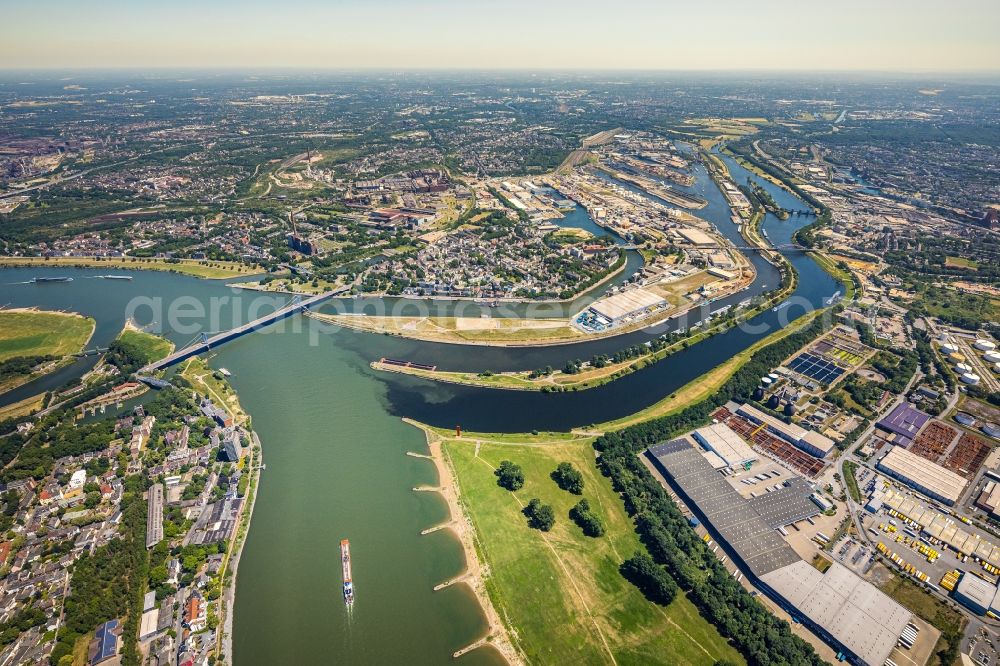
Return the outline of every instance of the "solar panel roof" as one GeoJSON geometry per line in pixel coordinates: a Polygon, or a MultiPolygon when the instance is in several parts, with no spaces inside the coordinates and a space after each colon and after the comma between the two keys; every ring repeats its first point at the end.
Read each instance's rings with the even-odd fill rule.
{"type": "Polygon", "coordinates": [[[95,638],[98,644],[97,652],[91,663],[95,664],[112,657],[117,653],[117,635],[113,632],[118,628],[119,622],[117,619],[112,619],[99,627],[95,633],[95,638]]]}

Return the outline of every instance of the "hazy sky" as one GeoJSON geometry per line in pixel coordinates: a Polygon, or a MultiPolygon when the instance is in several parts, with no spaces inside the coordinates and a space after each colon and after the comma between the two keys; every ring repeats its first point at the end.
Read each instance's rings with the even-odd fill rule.
{"type": "Polygon", "coordinates": [[[494,2],[471,0],[12,0],[2,3],[3,28],[0,40],[0,68],[130,67],[483,68],[535,68],[711,70],[750,69],[813,70],[1000,71],[995,29],[1000,25],[1000,0],[796,0],[604,0],[513,0],[494,2]]]}

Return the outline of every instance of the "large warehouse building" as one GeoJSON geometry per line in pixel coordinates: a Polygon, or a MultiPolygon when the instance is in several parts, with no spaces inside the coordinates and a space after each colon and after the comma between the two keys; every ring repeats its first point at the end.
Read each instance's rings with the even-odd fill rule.
{"type": "Polygon", "coordinates": [[[725,467],[734,468],[741,467],[758,459],[757,455],[741,437],[724,423],[718,423],[695,430],[692,437],[707,450],[712,452],[723,462],[725,467]]]}
{"type": "Polygon", "coordinates": [[[794,424],[789,424],[748,404],[743,404],[738,409],[736,413],[754,422],[765,426],[769,432],[787,441],[797,447],[818,458],[824,458],[832,452],[836,443],[831,439],[820,433],[806,429],[794,424]]]}
{"type": "Polygon", "coordinates": [[[958,501],[967,483],[964,477],[901,447],[895,446],[876,464],[879,470],[909,485],[925,495],[950,506],[958,501]]]}
{"type": "Polygon", "coordinates": [[[651,447],[646,454],[688,506],[699,514],[725,550],[756,585],[846,656],[853,663],[883,666],[913,616],[909,611],[845,567],[836,562],[824,573],[803,560],[779,535],[777,528],[804,519],[810,486],[801,479],[767,495],[749,500],[741,496],[687,439],[677,439],[651,447]]]}
{"type": "Polygon", "coordinates": [[[844,646],[860,661],[874,666],[884,664],[912,618],[912,613],[844,566],[835,562],[824,574],[805,561],[800,561],[764,575],[761,579],[789,605],[808,618],[814,630],[830,642],[844,646]]]}
{"type": "Polygon", "coordinates": [[[612,323],[617,323],[630,316],[640,315],[653,309],[664,307],[667,303],[666,299],[658,294],[640,287],[626,290],[608,297],[599,300],[590,305],[589,310],[612,323]]]}
{"type": "Polygon", "coordinates": [[[969,573],[964,573],[953,591],[954,598],[968,608],[980,615],[985,615],[991,608],[998,593],[997,587],[985,580],[969,573]]]}

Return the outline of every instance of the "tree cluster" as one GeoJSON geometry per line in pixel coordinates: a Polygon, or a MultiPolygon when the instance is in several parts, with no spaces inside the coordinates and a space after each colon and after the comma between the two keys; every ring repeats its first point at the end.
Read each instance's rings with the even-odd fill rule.
{"type": "Polygon", "coordinates": [[[581,472],[568,462],[561,462],[554,471],[550,475],[553,480],[562,489],[573,494],[581,495],[584,487],[584,480],[581,472]]]}
{"type": "Polygon", "coordinates": [[[522,469],[512,461],[504,460],[494,472],[498,479],[497,483],[499,486],[511,491],[519,490],[524,484],[524,475],[522,469]]]}
{"type": "Polygon", "coordinates": [[[582,499],[570,509],[569,516],[582,530],[586,536],[595,537],[601,537],[605,532],[604,527],[599,518],[591,509],[588,500],[582,499]]]}
{"type": "Polygon", "coordinates": [[[550,531],[555,522],[555,514],[553,508],[549,505],[542,504],[538,498],[532,498],[529,503],[521,512],[528,518],[528,523],[530,527],[546,532],[550,531]]]}
{"type": "Polygon", "coordinates": [[[647,553],[639,551],[631,558],[625,561],[620,567],[621,574],[638,588],[650,601],[665,606],[669,605],[676,596],[678,589],[677,583],[664,567],[656,563],[647,553]]]}

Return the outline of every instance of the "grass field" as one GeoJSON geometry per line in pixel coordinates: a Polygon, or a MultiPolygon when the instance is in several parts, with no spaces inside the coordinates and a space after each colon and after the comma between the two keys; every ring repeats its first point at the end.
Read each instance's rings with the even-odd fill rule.
{"type": "Polygon", "coordinates": [[[133,257],[98,259],[79,257],[0,257],[0,266],[23,266],[70,267],[146,270],[174,272],[207,279],[225,279],[262,273],[239,262],[180,260],[173,262],[157,259],[137,258],[133,257]]]}
{"type": "Polygon", "coordinates": [[[978,264],[975,260],[954,256],[947,256],[945,260],[945,267],[955,267],[976,270],[978,269],[978,264]]]}
{"type": "Polygon", "coordinates": [[[50,355],[59,357],[80,352],[86,344],[94,330],[94,320],[80,315],[66,313],[20,310],[22,311],[0,311],[0,361],[22,356],[50,355]]]}
{"type": "Polygon", "coordinates": [[[184,362],[179,374],[190,382],[196,391],[208,396],[216,405],[229,413],[238,424],[246,421],[247,417],[240,404],[237,396],[226,381],[215,376],[215,371],[200,357],[195,356],[184,362]]]}
{"type": "Polygon", "coordinates": [[[457,440],[445,431],[436,431],[444,437],[443,448],[460,487],[463,504],[475,527],[478,553],[490,572],[486,587],[495,606],[511,629],[514,641],[530,663],[619,663],[712,664],[720,658],[740,665],[742,658],[702,617],[682,593],[666,608],[652,604],[618,573],[619,564],[641,547],[632,525],[610,483],[596,470],[590,438],[553,434],[502,437],[468,434],[457,440]],[[606,535],[595,539],[586,537],[566,514],[580,498],[559,489],[548,476],[562,460],[572,462],[585,476],[584,496],[605,525],[606,535]],[[533,496],[554,507],[557,522],[548,534],[529,528],[521,510],[533,496]],[[527,483],[515,494],[497,486],[493,470],[505,458],[522,466],[527,483]]]}
{"type": "Polygon", "coordinates": [[[832,258],[821,252],[814,252],[811,256],[816,263],[844,286],[844,292],[842,298],[845,301],[853,300],[856,296],[863,296],[863,294],[856,294],[855,283],[854,277],[849,270],[845,270],[836,263],[832,258]]]}
{"type": "Polygon", "coordinates": [[[862,500],[862,496],[856,478],[856,472],[858,465],[851,461],[845,461],[843,467],[845,476],[844,480],[846,484],[852,500],[859,504],[862,500]]]}
{"type": "Polygon", "coordinates": [[[174,344],[163,338],[143,331],[132,329],[126,329],[119,336],[119,340],[128,344],[136,347],[143,352],[144,356],[151,362],[159,360],[169,355],[174,349],[174,344]]]}

